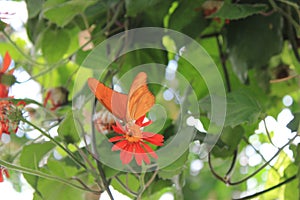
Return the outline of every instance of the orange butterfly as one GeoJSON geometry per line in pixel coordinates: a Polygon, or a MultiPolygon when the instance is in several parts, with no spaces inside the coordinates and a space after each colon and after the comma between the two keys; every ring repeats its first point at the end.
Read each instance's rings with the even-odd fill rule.
{"type": "Polygon", "coordinates": [[[88,78],[88,84],[91,90],[100,102],[115,116],[119,119],[126,123],[131,121],[136,120],[145,115],[151,108],[155,102],[155,98],[151,92],[149,91],[146,83],[147,77],[146,73],[140,72],[134,79],[129,91],[128,95],[117,92],[106,86],[94,78],[88,78]]]}
{"type": "Polygon", "coordinates": [[[124,127],[116,120],[116,126],[113,126],[113,130],[120,135],[113,137],[108,140],[111,142],[116,142],[112,148],[113,151],[120,150],[120,158],[123,164],[128,164],[134,156],[137,164],[141,165],[143,161],[149,165],[150,161],[148,154],[154,158],[158,158],[156,154],[145,141],[157,146],[162,146],[164,138],[162,135],[149,132],[144,132],[140,129],[152,123],[149,121],[144,123],[145,114],[151,109],[155,102],[155,98],[151,92],[149,91],[146,83],[147,77],[146,73],[140,72],[134,79],[129,91],[128,95],[117,92],[106,86],[104,84],[93,78],[88,78],[88,84],[91,90],[97,98],[112,114],[125,123],[124,127]]]}

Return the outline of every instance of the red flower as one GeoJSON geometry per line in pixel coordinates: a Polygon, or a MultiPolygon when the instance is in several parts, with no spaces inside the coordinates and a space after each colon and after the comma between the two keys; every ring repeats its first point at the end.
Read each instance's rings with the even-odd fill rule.
{"type": "Polygon", "coordinates": [[[4,180],[3,176],[5,175],[8,179],[10,176],[7,169],[1,166],[0,167],[0,182],[3,182],[4,180]]]}
{"type": "Polygon", "coordinates": [[[18,129],[19,120],[17,116],[20,112],[19,107],[23,107],[27,104],[23,101],[21,101],[16,104],[18,105],[14,105],[11,101],[0,101],[0,139],[3,133],[9,134],[12,133],[16,133],[18,129]],[[15,116],[15,119],[9,117],[11,116],[15,116]]]}
{"type": "MultiPolygon", "coordinates": [[[[8,52],[6,52],[6,53],[3,60],[2,67],[0,70],[0,98],[7,98],[8,96],[8,94],[9,86],[5,85],[6,84],[1,83],[1,78],[3,74],[7,71],[11,63],[11,58],[8,52]]],[[[13,70],[11,70],[7,72],[9,73],[7,74],[12,74],[13,72],[13,70]]]]}
{"type": "Polygon", "coordinates": [[[134,122],[130,122],[126,124],[124,129],[118,121],[116,121],[116,126],[113,126],[113,130],[121,135],[110,138],[109,142],[116,142],[112,148],[112,151],[120,150],[120,158],[123,164],[127,164],[130,163],[134,155],[137,165],[141,165],[143,160],[146,164],[150,164],[150,160],[148,154],[152,156],[153,158],[157,159],[157,155],[145,141],[157,146],[162,146],[164,138],[163,135],[153,133],[149,132],[143,132],[140,128],[147,126],[153,122],[150,121],[143,123],[145,116],[142,116],[134,122]]]}
{"type": "Polygon", "coordinates": [[[69,91],[66,88],[62,87],[57,87],[49,89],[44,100],[44,107],[46,107],[48,101],[50,101],[53,107],[49,109],[51,110],[55,110],[59,107],[67,104],[68,102],[68,95],[69,91]]]}

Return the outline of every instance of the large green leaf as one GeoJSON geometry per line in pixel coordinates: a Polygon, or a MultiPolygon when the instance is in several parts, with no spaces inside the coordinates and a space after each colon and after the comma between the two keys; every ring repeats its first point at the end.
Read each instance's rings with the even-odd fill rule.
{"type": "Polygon", "coordinates": [[[245,19],[233,21],[227,26],[224,37],[227,45],[227,49],[230,61],[235,72],[239,78],[242,82],[246,82],[248,75],[248,69],[255,68],[259,68],[264,66],[268,64],[269,59],[274,55],[280,53],[283,43],[282,29],[283,25],[283,20],[279,14],[276,13],[269,16],[256,15],[245,18],[245,19]]]}
{"type": "Polygon", "coordinates": [[[194,38],[195,37],[199,36],[200,34],[205,28],[208,24],[208,22],[204,17],[203,13],[197,9],[205,1],[203,0],[198,0],[194,1],[180,1],[178,6],[175,10],[171,15],[169,19],[169,26],[168,28],[176,30],[188,35],[194,38]]]}
{"type": "Polygon", "coordinates": [[[44,1],[45,0],[26,0],[27,7],[28,13],[28,17],[29,19],[34,17],[38,15],[42,9],[44,1]]]}
{"type": "Polygon", "coordinates": [[[39,199],[46,200],[55,200],[53,199],[62,200],[71,200],[69,199],[76,200],[84,200],[84,195],[85,193],[79,190],[59,182],[47,180],[48,179],[40,179],[38,183],[38,189],[40,193],[40,196],[35,193],[34,196],[33,200],[41,200],[39,199]]]}
{"type": "Polygon", "coordinates": [[[73,144],[80,141],[79,133],[78,132],[76,128],[75,120],[73,117],[73,112],[69,111],[66,116],[62,122],[61,123],[58,129],[58,134],[61,139],[67,144],[73,144]]]}
{"type": "Polygon", "coordinates": [[[151,184],[144,192],[142,196],[142,199],[145,200],[159,199],[164,193],[171,190],[173,183],[169,180],[163,180],[156,178],[151,184]]]}
{"type": "MultiPolygon", "coordinates": [[[[124,185],[126,185],[131,191],[138,192],[139,186],[140,188],[140,183],[136,176],[132,175],[134,174],[127,173],[129,174],[123,174],[118,176],[118,178],[123,184],[124,185]]],[[[128,193],[124,187],[124,186],[117,181],[115,180],[117,179],[112,179],[111,184],[114,188],[115,189],[121,193],[128,196],[132,196],[132,195],[128,193]]]]}
{"type": "Polygon", "coordinates": [[[176,175],[180,174],[185,167],[185,165],[187,161],[189,153],[189,151],[187,151],[181,155],[178,159],[171,164],[165,167],[164,168],[159,170],[158,174],[160,178],[165,179],[171,179],[176,175]]]}
{"type": "Polygon", "coordinates": [[[212,14],[208,17],[212,18],[219,17],[217,18],[225,19],[229,19],[231,20],[245,18],[252,15],[261,13],[262,12],[266,10],[268,6],[264,4],[234,4],[226,2],[224,2],[223,6],[215,13],[212,14]]]}
{"type": "Polygon", "coordinates": [[[220,145],[215,145],[212,152],[215,156],[225,158],[223,157],[227,157],[233,155],[233,153],[237,148],[241,140],[244,135],[244,129],[240,126],[238,126],[233,128],[229,127],[224,128],[220,137],[221,141],[225,144],[223,147],[218,146],[220,145]]]}
{"type": "MultiPolygon", "coordinates": [[[[52,142],[44,142],[46,143],[29,144],[31,145],[24,146],[20,156],[20,162],[21,166],[28,168],[39,170],[39,164],[40,162],[47,153],[52,150],[55,146],[52,142]]],[[[27,181],[33,188],[37,188],[37,184],[39,179],[39,177],[27,174],[24,174],[24,176],[27,181]]]]}
{"type": "Polygon", "coordinates": [[[126,15],[129,17],[134,17],[139,13],[145,11],[146,11],[153,6],[161,2],[160,0],[129,0],[125,0],[126,11],[126,15]]]}
{"type": "MultiPolygon", "coordinates": [[[[227,97],[227,110],[226,115],[225,126],[229,126],[234,127],[240,124],[247,122],[251,124],[257,121],[261,113],[261,107],[257,100],[255,99],[254,94],[252,94],[249,90],[243,89],[244,90],[239,90],[231,92],[227,97]]],[[[216,106],[218,105],[211,105],[210,98],[211,97],[204,97],[200,102],[200,108],[204,111],[208,113],[208,116],[210,116],[211,108],[216,106]]],[[[214,97],[217,98],[219,97],[214,97]]]]}
{"type": "MultiPolygon", "coordinates": [[[[298,199],[299,193],[295,193],[294,191],[298,191],[299,190],[298,185],[299,181],[297,178],[285,185],[284,195],[284,199],[287,200],[291,200],[298,199]]],[[[293,163],[286,168],[284,174],[285,172],[286,177],[289,178],[297,174],[298,168],[298,166],[293,163]]]]}
{"type": "Polygon", "coordinates": [[[96,3],[96,1],[94,0],[85,1],[79,0],[63,1],[65,0],[56,1],[58,0],[48,0],[44,5],[43,11],[46,18],[50,20],[52,22],[57,24],[57,25],[62,27],[66,25],[77,15],[84,12],[87,7],[92,5],[96,3]]]}
{"type": "Polygon", "coordinates": [[[43,55],[45,58],[49,63],[53,63],[58,61],[61,60],[68,49],[70,44],[70,37],[67,31],[63,29],[58,29],[54,30],[50,28],[49,28],[47,29],[46,29],[42,36],[41,43],[41,48],[43,55]]]}
{"type": "Polygon", "coordinates": [[[296,112],[298,113],[294,113],[294,117],[287,125],[288,128],[292,130],[290,131],[296,132],[294,131],[298,131],[300,122],[300,112],[296,112]]]}

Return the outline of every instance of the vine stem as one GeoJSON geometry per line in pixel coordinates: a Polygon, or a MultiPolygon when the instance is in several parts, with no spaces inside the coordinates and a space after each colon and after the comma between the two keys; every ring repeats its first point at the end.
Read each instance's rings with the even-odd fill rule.
{"type": "Polygon", "coordinates": [[[85,169],[86,169],[88,168],[71,153],[73,152],[71,152],[60,143],[53,138],[45,132],[40,128],[31,122],[25,119],[26,118],[21,118],[20,120],[36,129],[37,130],[44,136],[47,138],[56,145],[60,147],[62,149],[70,156],[72,160],[80,166],[84,168],[85,169]]]}
{"type": "Polygon", "coordinates": [[[232,200],[242,200],[251,199],[258,196],[268,192],[281,186],[290,182],[296,178],[298,176],[296,175],[295,175],[291,177],[282,182],[267,189],[256,193],[251,195],[240,198],[234,199],[232,200]]]}
{"type": "Polygon", "coordinates": [[[92,190],[85,187],[81,187],[76,184],[70,182],[70,180],[68,180],[58,177],[47,174],[36,170],[19,166],[9,163],[3,160],[0,160],[0,165],[5,167],[9,169],[15,170],[23,173],[32,175],[44,178],[51,180],[57,181],[72,187],[78,189],[92,192],[96,194],[99,194],[99,191],[92,190]]]}
{"type": "Polygon", "coordinates": [[[101,178],[104,185],[105,189],[107,192],[111,200],[114,200],[114,198],[110,190],[108,182],[106,178],[106,177],[103,167],[102,169],[102,164],[99,160],[99,155],[96,148],[96,140],[95,129],[94,125],[93,116],[96,110],[97,99],[95,96],[94,101],[92,107],[91,127],[92,133],[92,143],[91,141],[92,147],[92,152],[96,158],[95,160],[97,165],[97,168],[99,172],[101,178]]]}
{"type": "Polygon", "coordinates": [[[273,156],[272,158],[271,158],[265,163],[255,171],[251,174],[240,180],[235,182],[231,182],[229,179],[227,183],[230,185],[236,185],[240,184],[253,177],[254,176],[268,165],[269,165],[272,160],[277,157],[282,150],[287,146],[297,137],[298,137],[298,134],[296,134],[293,138],[288,141],[290,142],[288,142],[280,148],[278,150],[273,156]]]}
{"type": "Polygon", "coordinates": [[[217,35],[215,37],[217,42],[220,58],[222,66],[224,73],[227,89],[228,92],[231,92],[231,87],[229,75],[226,64],[226,56],[223,51],[222,49],[222,45],[220,40],[219,37],[221,36],[217,35]]]}

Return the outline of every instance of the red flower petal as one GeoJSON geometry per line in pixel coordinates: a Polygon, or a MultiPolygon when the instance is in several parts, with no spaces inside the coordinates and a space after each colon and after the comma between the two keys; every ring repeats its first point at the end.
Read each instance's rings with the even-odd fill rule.
{"type": "Polygon", "coordinates": [[[144,123],[143,123],[141,127],[144,127],[149,125],[152,124],[152,121],[150,120],[148,121],[144,123]]]}
{"type": "Polygon", "coordinates": [[[154,158],[157,159],[158,157],[156,153],[152,150],[150,146],[149,146],[145,143],[144,142],[140,142],[140,145],[141,143],[143,147],[147,152],[148,153],[154,158]]]}
{"type": "Polygon", "coordinates": [[[145,115],[142,116],[138,119],[135,121],[135,124],[141,127],[142,127],[142,124],[145,117],[145,115]]]}
{"type": "Polygon", "coordinates": [[[139,156],[143,158],[141,159],[145,161],[145,163],[150,164],[150,160],[144,149],[139,145],[141,144],[136,144],[136,152],[138,153],[135,153],[139,156]]]}
{"type": "Polygon", "coordinates": [[[157,134],[149,132],[143,132],[143,139],[157,146],[161,146],[163,145],[164,137],[163,135],[159,134],[157,134]]]}
{"type": "Polygon", "coordinates": [[[7,169],[5,168],[4,167],[3,171],[6,177],[9,178],[10,176],[7,169]]]}
{"type": "Polygon", "coordinates": [[[117,136],[110,138],[109,141],[112,142],[120,141],[120,140],[124,139],[124,136],[117,136]]]}
{"type": "Polygon", "coordinates": [[[4,181],[3,176],[2,170],[0,170],[0,182],[3,182],[4,181]]]}
{"type": "Polygon", "coordinates": [[[120,155],[120,159],[121,159],[123,164],[127,164],[130,163],[133,157],[133,144],[129,144],[121,151],[120,155]]]}
{"type": "Polygon", "coordinates": [[[6,71],[10,65],[11,61],[11,58],[8,52],[6,52],[5,56],[4,56],[2,68],[0,71],[0,72],[4,72],[2,73],[6,72],[6,71]]]}
{"type": "Polygon", "coordinates": [[[113,146],[111,150],[113,151],[120,150],[124,149],[125,147],[128,143],[128,141],[127,140],[123,140],[119,142],[118,142],[113,146]]]}
{"type": "Polygon", "coordinates": [[[0,85],[0,98],[7,98],[8,97],[9,87],[5,86],[7,85],[1,84],[0,85]]]}
{"type": "Polygon", "coordinates": [[[125,134],[125,132],[122,128],[122,127],[118,121],[116,121],[116,126],[113,125],[112,127],[115,132],[121,134],[125,134]]]}

